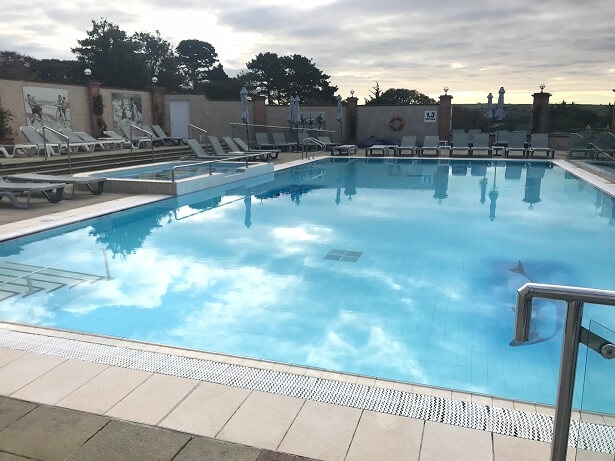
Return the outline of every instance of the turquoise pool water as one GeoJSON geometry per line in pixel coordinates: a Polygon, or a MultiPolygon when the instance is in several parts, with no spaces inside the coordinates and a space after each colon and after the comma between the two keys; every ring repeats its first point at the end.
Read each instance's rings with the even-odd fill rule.
{"type": "MultiPolygon", "coordinates": [[[[4,284],[0,286],[0,319],[118,336],[324,368],[544,403],[554,403],[565,304],[542,300],[535,301],[531,345],[511,347],[517,287],[529,281],[615,289],[615,212],[612,198],[547,162],[432,160],[330,159],[276,173],[274,182],[195,193],[0,244],[0,262],[4,284]],[[11,295],[7,281],[16,265],[34,265],[44,286],[38,292],[11,295]],[[47,265],[66,272],[50,274],[47,265]]],[[[584,402],[594,401],[597,410],[615,412],[615,390],[611,387],[593,391],[586,389],[584,402]]],[[[614,309],[587,305],[584,316],[612,328],[615,324],[614,309]]],[[[586,366],[582,351],[580,368],[586,366]]]]}

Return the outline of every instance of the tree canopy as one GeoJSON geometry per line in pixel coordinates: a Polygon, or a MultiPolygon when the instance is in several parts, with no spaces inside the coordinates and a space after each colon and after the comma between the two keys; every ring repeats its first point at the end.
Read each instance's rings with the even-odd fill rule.
{"type": "Polygon", "coordinates": [[[437,101],[418,91],[413,89],[412,90],[400,88],[396,89],[391,88],[381,93],[378,82],[374,88],[373,95],[370,99],[365,101],[365,105],[402,105],[425,104],[436,104],[437,101]]]}

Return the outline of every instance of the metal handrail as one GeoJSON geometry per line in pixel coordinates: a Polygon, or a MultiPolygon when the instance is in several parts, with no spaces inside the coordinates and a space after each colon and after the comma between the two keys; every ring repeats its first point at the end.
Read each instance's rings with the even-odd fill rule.
{"type": "MultiPolygon", "coordinates": [[[[326,144],[318,139],[316,138],[310,137],[306,137],[301,141],[302,143],[302,160],[303,158],[303,153],[307,154],[306,155],[306,158],[308,158],[306,146],[308,145],[306,144],[312,144],[317,146],[319,152],[324,152],[326,149],[326,144]]],[[[314,156],[311,157],[314,158],[314,156]]]]}
{"type": "MultiPolygon", "coordinates": [[[[69,171],[72,175],[72,167],[70,153],[70,140],[68,136],[52,128],[48,127],[43,124],[42,127],[42,133],[44,146],[45,156],[45,160],[49,159],[48,158],[47,143],[45,134],[45,130],[48,130],[58,135],[66,140],[67,152],[69,171]]],[[[62,145],[58,146],[59,151],[61,151],[61,146],[62,145]]]]}
{"type": "MultiPolygon", "coordinates": [[[[243,127],[248,126],[250,127],[269,128],[288,130],[289,126],[277,126],[257,124],[250,124],[230,122],[230,127],[237,126],[243,127]]],[[[293,130],[298,129],[306,131],[315,131],[331,133],[336,133],[336,130],[330,130],[315,128],[305,128],[297,127],[294,126],[289,129],[293,130]]]]}
{"type": "Polygon", "coordinates": [[[131,124],[130,123],[129,128],[130,139],[129,137],[131,153],[133,150],[133,145],[132,130],[133,128],[146,134],[149,138],[152,158],[152,162],[156,161],[155,160],[154,154],[153,135],[154,134],[136,125],[131,124]]]}
{"type": "Polygon", "coordinates": [[[262,157],[262,153],[252,154],[247,153],[239,156],[227,157],[223,159],[208,160],[206,161],[198,162],[187,164],[173,166],[171,170],[171,182],[175,183],[176,180],[175,175],[176,177],[175,171],[178,170],[195,166],[208,165],[209,167],[209,175],[213,175],[212,164],[221,162],[232,161],[236,160],[245,159],[245,164],[246,168],[249,168],[249,159],[256,157],[262,157]]]}
{"type": "Polygon", "coordinates": [[[205,135],[206,141],[207,139],[208,131],[204,129],[192,124],[188,124],[188,133],[190,138],[190,128],[192,128],[200,131],[206,134],[205,135]]]}
{"type": "Polygon", "coordinates": [[[527,283],[518,289],[515,328],[515,336],[511,345],[517,345],[529,340],[530,332],[530,323],[533,298],[541,298],[567,301],[567,310],[560,364],[560,371],[556,402],[551,453],[551,461],[565,461],[569,435],[575,375],[579,350],[579,341],[600,352],[605,358],[613,358],[615,354],[615,346],[587,330],[581,326],[583,307],[586,302],[597,304],[615,306],[615,291],[579,287],[531,283],[527,283]],[[594,342],[590,345],[586,342],[588,337],[594,342]],[[602,339],[598,343],[594,338],[602,339]]]}

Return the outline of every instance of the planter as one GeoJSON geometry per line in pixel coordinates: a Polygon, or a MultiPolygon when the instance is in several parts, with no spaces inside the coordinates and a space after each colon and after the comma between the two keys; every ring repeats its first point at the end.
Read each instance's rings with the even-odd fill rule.
{"type": "Polygon", "coordinates": [[[0,145],[14,145],[15,143],[15,138],[13,137],[0,137],[0,145]]]}

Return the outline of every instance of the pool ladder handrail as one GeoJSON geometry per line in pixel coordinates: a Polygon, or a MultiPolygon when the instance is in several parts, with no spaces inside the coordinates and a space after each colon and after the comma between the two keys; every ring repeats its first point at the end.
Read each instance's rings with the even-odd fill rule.
{"type": "Polygon", "coordinates": [[[560,365],[560,371],[556,401],[551,452],[551,461],[565,461],[566,457],[571,418],[575,376],[580,342],[600,354],[605,358],[610,359],[615,358],[615,345],[585,328],[581,325],[584,303],[588,302],[594,304],[615,306],[615,291],[569,286],[532,283],[527,283],[517,290],[517,299],[514,341],[510,345],[517,345],[529,340],[530,332],[530,324],[533,298],[540,298],[567,301],[567,309],[560,365]]]}
{"type": "MultiPolygon", "coordinates": [[[[303,158],[303,154],[306,154],[306,158],[310,157],[309,156],[307,148],[308,144],[312,145],[316,145],[318,149],[318,152],[324,152],[326,149],[326,144],[318,139],[313,137],[305,137],[302,141],[302,160],[303,158]]],[[[314,155],[312,155],[312,158],[314,158],[314,155]]]]}
{"type": "Polygon", "coordinates": [[[152,158],[152,163],[154,163],[155,162],[154,151],[153,136],[154,138],[153,133],[150,132],[144,129],[143,128],[133,124],[129,124],[129,129],[130,139],[129,137],[130,145],[130,149],[132,153],[134,148],[133,143],[132,130],[135,129],[145,134],[149,139],[152,158]]]}
{"type": "MultiPolygon", "coordinates": [[[[188,134],[190,138],[191,136],[190,130],[191,128],[199,131],[205,133],[205,142],[207,142],[208,132],[208,131],[198,126],[192,124],[188,124],[188,134]]],[[[202,139],[200,137],[198,141],[202,143],[202,139]]]]}
{"type": "Polygon", "coordinates": [[[199,162],[195,162],[191,163],[173,166],[171,170],[171,182],[175,184],[176,178],[176,170],[197,166],[208,165],[209,167],[209,175],[213,175],[213,170],[212,165],[216,163],[226,162],[228,161],[245,160],[245,167],[249,169],[249,160],[255,157],[262,157],[262,153],[246,153],[238,156],[226,157],[222,159],[207,160],[199,162]]]}
{"type": "MultiPolygon", "coordinates": [[[[48,130],[66,140],[67,154],[69,174],[72,174],[72,169],[70,153],[70,140],[68,136],[54,129],[43,124],[42,129],[43,144],[45,155],[45,160],[49,159],[48,158],[47,141],[45,134],[45,130],[48,130]]],[[[61,145],[58,146],[58,152],[62,151],[61,150],[61,145]]]]}

